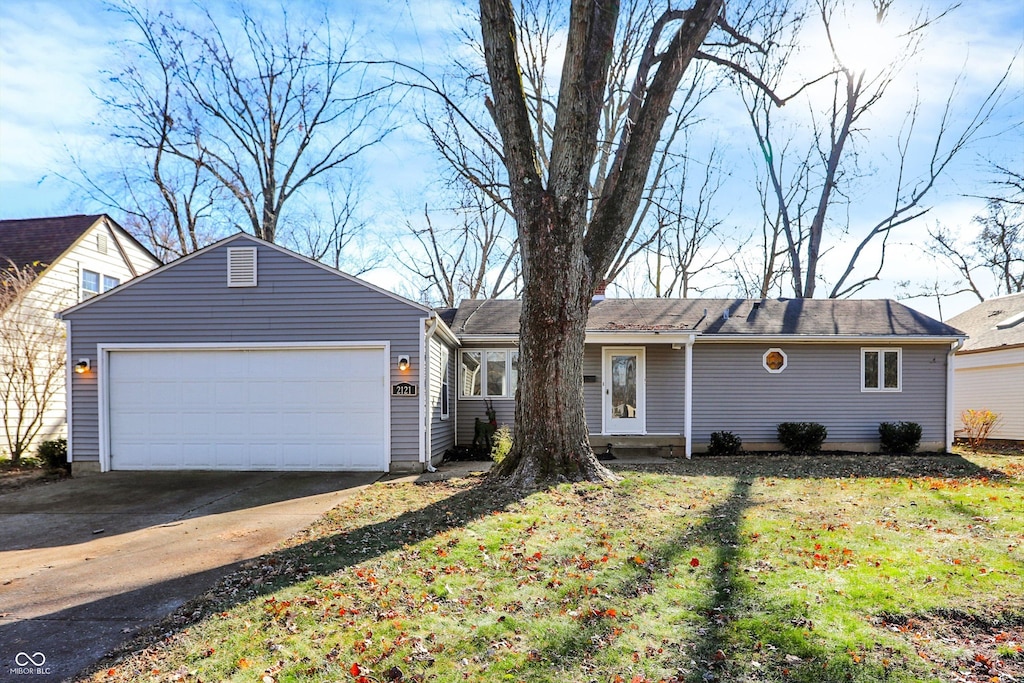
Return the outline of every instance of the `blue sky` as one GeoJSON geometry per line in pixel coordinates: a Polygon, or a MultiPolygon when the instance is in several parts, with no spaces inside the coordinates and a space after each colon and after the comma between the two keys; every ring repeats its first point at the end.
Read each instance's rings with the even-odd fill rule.
{"type": "MultiPolygon", "coordinates": [[[[73,196],[70,187],[57,176],[74,153],[88,165],[109,149],[101,111],[91,91],[103,87],[104,72],[116,63],[112,42],[127,36],[124,23],[95,0],[8,0],[0,5],[0,219],[96,211],[73,196]]],[[[870,123],[870,134],[895,138],[916,82],[928,108],[922,126],[935,125],[938,109],[954,77],[963,70],[964,84],[958,105],[963,112],[992,84],[1024,41],[1024,4],[1016,0],[974,0],[934,27],[925,46],[925,58],[914,67],[900,93],[891,97],[870,123]]],[[[452,27],[466,22],[466,4],[444,0],[389,2],[338,0],[327,5],[341,23],[353,22],[381,55],[400,54],[404,59],[433,67],[455,57],[459,44],[452,27]]],[[[978,201],[962,196],[981,191],[987,177],[986,158],[1024,169],[1024,136],[1019,128],[1015,133],[980,141],[963,155],[932,196],[933,212],[901,235],[889,258],[894,264],[884,281],[862,293],[866,297],[895,297],[895,281],[907,277],[927,278],[935,267],[919,254],[926,228],[938,220],[954,227],[965,224],[981,209],[978,201]]],[[[438,171],[423,133],[409,126],[363,159],[378,209],[375,219],[381,231],[394,230],[421,208],[421,198],[438,171]]],[[[745,170],[753,167],[748,126],[741,108],[722,99],[708,115],[716,124],[714,136],[725,144],[724,166],[733,169],[728,183],[750,182],[745,170]]],[[[863,183],[862,200],[851,209],[851,230],[856,230],[859,210],[874,201],[885,202],[887,177],[882,171],[891,160],[891,151],[879,146],[865,166],[879,169],[876,187],[869,176],[863,183]]],[[[999,131],[1024,122],[1024,61],[1018,59],[1010,86],[1017,99],[1002,110],[999,131]]],[[[972,303],[971,298],[959,297],[943,304],[946,318],[972,303]]],[[[383,271],[367,278],[394,287],[403,275],[383,271]]],[[[937,312],[934,303],[921,299],[909,303],[933,315],[937,312]]],[[[853,247],[848,241],[837,244],[837,255],[853,247]]],[[[315,5],[289,3],[290,10],[315,5]]],[[[743,223],[741,211],[728,219],[743,223]]],[[[940,3],[924,2],[934,12],[940,3]]]]}

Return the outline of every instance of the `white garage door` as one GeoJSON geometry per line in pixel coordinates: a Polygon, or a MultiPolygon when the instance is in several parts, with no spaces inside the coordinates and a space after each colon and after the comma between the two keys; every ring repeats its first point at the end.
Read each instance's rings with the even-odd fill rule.
{"type": "Polygon", "coordinates": [[[108,352],[108,404],[110,469],[123,470],[215,469],[224,470],[387,470],[388,406],[386,392],[386,358],[384,348],[343,348],[228,350],[118,350],[108,352]]]}

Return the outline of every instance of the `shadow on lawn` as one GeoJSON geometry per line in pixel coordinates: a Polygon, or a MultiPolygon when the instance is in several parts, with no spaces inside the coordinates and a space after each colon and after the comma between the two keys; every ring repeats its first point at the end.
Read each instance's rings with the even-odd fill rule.
{"type": "MultiPolygon", "coordinates": [[[[304,542],[243,563],[238,563],[205,573],[213,578],[224,577],[207,593],[179,608],[163,621],[143,630],[95,663],[79,671],[76,679],[82,679],[109,668],[123,655],[146,648],[159,641],[169,632],[178,631],[211,615],[274,592],[317,575],[327,575],[456,528],[500,510],[521,499],[523,495],[485,480],[437,501],[386,520],[329,536],[304,542]]],[[[39,618],[48,621],[75,621],[76,617],[101,611],[105,602],[123,603],[163,593],[164,584],[156,585],[39,618]]],[[[17,636],[17,632],[35,619],[0,627],[0,640],[17,636]]],[[[189,578],[183,577],[168,584],[189,578]]]]}
{"type": "Polygon", "coordinates": [[[1006,478],[1006,473],[981,466],[962,456],[954,454],[925,454],[901,456],[874,454],[840,454],[824,453],[808,455],[750,453],[738,456],[717,456],[695,455],[692,460],[678,459],[667,460],[663,463],[634,462],[624,459],[605,463],[615,470],[663,472],[683,476],[718,476],[742,478],[761,477],[792,478],[835,478],[850,477],[873,478],[961,478],[1001,480],[1006,478]]]}
{"type": "MultiPolygon", "coordinates": [[[[978,466],[971,461],[956,455],[932,455],[899,457],[855,455],[775,456],[707,457],[649,465],[616,461],[616,469],[662,472],[686,476],[721,476],[735,479],[725,498],[704,512],[696,525],[688,526],[689,519],[680,518],[679,533],[655,548],[651,567],[642,567],[609,591],[631,596],[657,590],[656,568],[668,566],[685,567],[691,546],[702,545],[715,548],[714,556],[706,559],[711,573],[707,602],[693,610],[705,622],[698,625],[696,642],[690,643],[700,671],[691,669],[689,652],[680,652],[680,680],[704,681],[703,673],[714,673],[718,680],[726,680],[733,664],[717,655],[737,614],[750,611],[759,599],[738,565],[744,543],[739,534],[744,513],[751,506],[750,489],[756,477],[832,478],[837,477],[913,477],[1004,478],[1003,473],[978,466]]],[[[118,655],[148,647],[168,631],[177,631],[203,618],[318,575],[330,574],[456,528],[501,510],[522,499],[522,494],[485,479],[427,505],[391,518],[327,537],[310,540],[245,563],[219,583],[214,590],[176,611],[170,618],[146,630],[102,661],[85,669],[80,676],[107,668],[118,655]]],[[[582,621],[579,629],[550,644],[544,654],[570,668],[591,650],[596,626],[582,621]]],[[[774,615],[759,626],[769,630],[792,615],[774,615]]],[[[826,652],[811,652],[806,642],[801,653],[810,657],[828,657],[826,652]]],[[[74,615],[60,613],[46,619],[73,619],[74,615]]],[[[74,609],[93,612],[96,602],[74,609]]],[[[159,594],[161,585],[146,588],[159,594]]],[[[225,567],[222,575],[237,566],[225,567]]],[[[764,641],[778,640],[769,634],[764,641]]]]}

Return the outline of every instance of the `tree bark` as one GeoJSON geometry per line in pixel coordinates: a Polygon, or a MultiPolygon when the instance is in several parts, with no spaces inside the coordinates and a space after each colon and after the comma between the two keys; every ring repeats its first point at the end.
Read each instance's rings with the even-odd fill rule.
{"type": "Polygon", "coordinates": [[[656,146],[681,78],[720,12],[724,0],[698,0],[688,12],[667,11],[654,25],[631,94],[629,125],[622,133],[613,168],[588,222],[589,182],[598,146],[598,133],[619,11],[618,3],[610,0],[577,0],[572,3],[546,187],[541,174],[539,142],[534,136],[519,66],[515,16],[509,0],[480,0],[482,38],[493,99],[492,113],[501,138],[522,255],[524,293],[520,334],[520,364],[512,451],[494,472],[514,487],[529,488],[551,482],[611,479],[615,476],[598,462],[590,445],[584,410],[582,366],[587,316],[596,279],[605,273],[623,243],[638,207],[656,146]],[[663,42],[661,32],[673,21],[679,24],[662,53],[656,54],[663,42]]]}

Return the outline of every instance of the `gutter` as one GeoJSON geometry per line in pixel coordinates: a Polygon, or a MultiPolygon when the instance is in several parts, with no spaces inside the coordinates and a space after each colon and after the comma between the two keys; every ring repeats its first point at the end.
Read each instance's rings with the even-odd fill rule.
{"type": "Polygon", "coordinates": [[[961,337],[951,344],[950,350],[947,353],[947,372],[946,395],[946,452],[951,454],[955,432],[954,427],[954,367],[953,363],[955,354],[964,346],[966,339],[961,337]]]}

